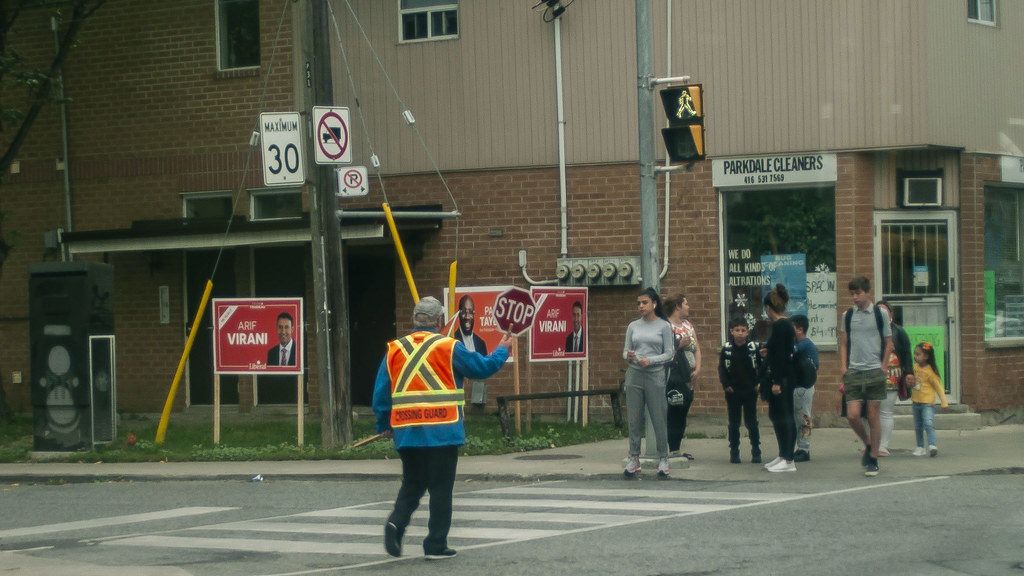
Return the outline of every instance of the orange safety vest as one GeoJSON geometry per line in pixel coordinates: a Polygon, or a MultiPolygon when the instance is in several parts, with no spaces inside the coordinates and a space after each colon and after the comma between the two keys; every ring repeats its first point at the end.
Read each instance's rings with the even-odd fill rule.
{"type": "Polygon", "coordinates": [[[432,425],[451,424],[459,421],[459,408],[464,406],[464,391],[456,386],[452,365],[453,350],[457,340],[440,334],[420,331],[388,343],[387,366],[391,383],[392,408],[390,422],[392,428],[432,425]]]}

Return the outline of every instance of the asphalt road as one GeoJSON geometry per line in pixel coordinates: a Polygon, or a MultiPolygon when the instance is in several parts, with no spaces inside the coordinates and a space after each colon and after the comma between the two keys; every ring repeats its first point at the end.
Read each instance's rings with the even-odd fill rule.
{"type": "Polygon", "coordinates": [[[827,481],[795,477],[787,482],[610,481],[602,480],[526,483],[460,481],[457,485],[455,520],[450,544],[460,551],[456,559],[428,563],[422,558],[419,543],[425,518],[418,516],[405,543],[405,557],[395,560],[383,554],[380,530],[398,486],[397,481],[210,481],[77,483],[61,485],[5,485],[0,488],[0,575],[209,575],[358,574],[478,576],[557,574],[621,575],[804,574],[1024,575],[1024,475],[999,474],[926,477],[895,480],[855,478],[827,481]]]}

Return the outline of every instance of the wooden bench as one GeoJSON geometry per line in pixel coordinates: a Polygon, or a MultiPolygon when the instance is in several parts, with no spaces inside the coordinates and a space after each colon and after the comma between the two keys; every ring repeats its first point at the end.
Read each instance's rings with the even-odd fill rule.
{"type": "Polygon", "coordinates": [[[523,394],[507,395],[497,397],[498,415],[503,435],[507,439],[511,439],[513,427],[509,413],[509,403],[518,401],[576,397],[609,395],[610,399],[615,426],[622,428],[621,403],[620,397],[623,391],[619,388],[612,389],[599,389],[556,392],[547,392],[523,394]]]}

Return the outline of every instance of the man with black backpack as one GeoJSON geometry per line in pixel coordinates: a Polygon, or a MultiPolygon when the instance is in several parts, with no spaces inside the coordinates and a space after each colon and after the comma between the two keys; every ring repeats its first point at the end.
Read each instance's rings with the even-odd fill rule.
{"type": "Polygon", "coordinates": [[[886,382],[885,361],[893,350],[891,323],[886,313],[872,304],[870,280],[863,276],[857,276],[849,282],[848,287],[854,306],[844,313],[839,342],[840,373],[842,377],[841,390],[845,390],[848,422],[853,430],[864,444],[864,452],[861,462],[866,476],[873,477],[879,473],[878,463],[880,436],[880,402],[886,398],[886,382]],[[862,409],[865,405],[870,431],[866,430],[861,420],[862,409]]]}

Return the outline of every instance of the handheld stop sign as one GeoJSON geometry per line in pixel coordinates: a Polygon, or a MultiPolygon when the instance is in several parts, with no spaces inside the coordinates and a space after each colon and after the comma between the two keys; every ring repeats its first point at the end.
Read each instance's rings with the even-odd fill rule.
{"type": "Polygon", "coordinates": [[[493,312],[494,319],[503,332],[511,332],[517,336],[528,330],[532,325],[536,312],[536,305],[530,293],[522,288],[513,287],[498,295],[495,301],[493,312]]]}

